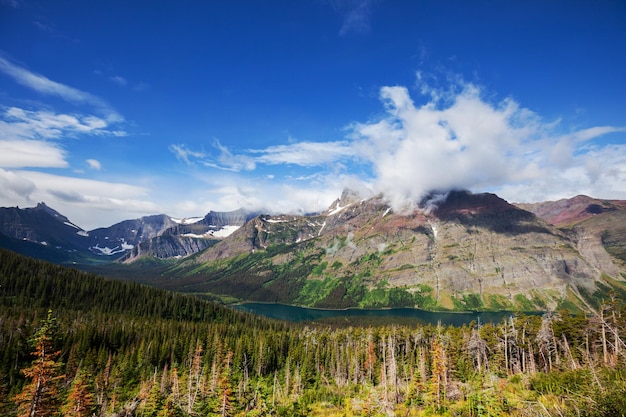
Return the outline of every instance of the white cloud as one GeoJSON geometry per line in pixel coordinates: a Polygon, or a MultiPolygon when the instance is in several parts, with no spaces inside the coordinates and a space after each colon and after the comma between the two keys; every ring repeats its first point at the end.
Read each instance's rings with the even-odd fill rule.
{"type": "Polygon", "coordinates": [[[292,164],[306,167],[323,165],[334,162],[348,157],[352,157],[356,156],[354,150],[349,142],[345,141],[339,141],[335,142],[300,142],[287,145],[282,145],[272,146],[262,150],[251,150],[250,152],[259,156],[255,158],[255,163],[262,163],[271,165],[286,164],[292,164]]]}
{"type": "Polygon", "coordinates": [[[59,114],[46,110],[31,111],[15,107],[5,108],[0,115],[0,167],[11,168],[29,167],[50,168],[60,168],[67,167],[66,150],[59,144],[50,141],[76,137],[83,135],[108,136],[124,136],[124,132],[108,130],[108,122],[101,118],[90,115],[81,115],[59,114]]]}
{"type": "Polygon", "coordinates": [[[102,167],[101,163],[97,160],[93,159],[87,159],[86,162],[88,166],[92,169],[96,170],[100,170],[102,167]]]}
{"type": "Polygon", "coordinates": [[[124,118],[115,111],[102,99],[94,95],[66,85],[52,80],[42,75],[30,71],[23,67],[19,66],[0,56],[0,70],[15,80],[16,82],[41,94],[59,97],[69,102],[76,104],[87,104],[92,106],[104,115],[109,122],[122,122],[124,118]]]}
{"type": "MultiPolygon", "coordinates": [[[[377,119],[349,125],[345,139],[325,142],[304,141],[234,152],[215,140],[216,155],[190,150],[182,145],[171,146],[171,150],[183,162],[229,171],[206,179],[196,170],[197,180],[205,181],[206,188],[197,196],[206,203],[196,206],[225,211],[242,207],[298,213],[324,210],[347,187],[358,191],[365,197],[382,192],[397,212],[412,207],[430,192],[464,188],[477,192],[492,191],[511,201],[540,201],[583,194],[606,198],[626,198],[626,148],[623,127],[601,126],[573,129],[563,125],[561,120],[548,121],[510,98],[499,100],[486,99],[480,87],[455,78],[447,78],[452,83],[440,89],[427,85],[418,85],[420,103],[416,104],[406,87],[395,86],[382,88],[379,95],[385,111],[377,119]],[[616,134],[617,144],[609,142],[616,134]],[[257,177],[251,173],[263,169],[257,177]]],[[[428,77],[423,76],[417,80],[423,83],[428,77]]]]}
{"type": "Polygon", "coordinates": [[[4,170],[5,169],[0,168],[0,201],[2,201],[4,206],[15,206],[16,204],[30,201],[30,196],[36,188],[35,184],[31,181],[13,172],[4,170]]]}
{"type": "Polygon", "coordinates": [[[65,156],[65,152],[57,144],[36,140],[8,140],[0,139],[0,167],[7,168],[39,167],[42,168],[62,168],[68,166],[65,156]]]}
{"type": "Polygon", "coordinates": [[[8,171],[0,169],[0,206],[29,206],[42,201],[64,214],[76,224],[86,229],[110,225],[125,219],[135,218],[139,216],[158,213],[160,208],[150,200],[148,188],[126,184],[91,180],[24,170],[8,171]]]}
{"type": "Polygon", "coordinates": [[[6,137],[32,139],[36,138],[47,139],[53,139],[63,137],[69,137],[81,134],[90,135],[98,135],[121,136],[125,135],[123,132],[107,130],[108,122],[98,117],[91,115],[81,115],[59,114],[44,110],[33,111],[12,107],[5,110],[0,119],[0,138],[8,138],[6,137]]]}
{"type": "Polygon", "coordinates": [[[201,152],[193,151],[189,150],[185,145],[175,144],[169,145],[169,150],[175,155],[178,160],[185,162],[185,164],[190,165],[192,164],[191,158],[204,158],[205,154],[201,152]]]}
{"type": "MultiPolygon", "coordinates": [[[[604,178],[617,191],[626,192],[619,174],[621,170],[618,161],[624,158],[623,150],[615,156],[606,160],[606,165],[589,162],[595,152],[579,147],[580,141],[590,141],[608,133],[623,132],[623,128],[606,126],[580,130],[564,135],[555,130],[555,123],[546,123],[537,115],[510,99],[495,103],[484,101],[477,86],[465,84],[459,90],[451,89],[447,92],[434,92],[428,89],[430,100],[421,106],[416,106],[410,97],[407,89],[402,87],[384,87],[380,93],[388,114],[381,120],[354,125],[352,136],[364,159],[369,160],[372,165],[375,191],[382,192],[397,210],[412,206],[431,191],[464,188],[480,191],[491,189],[503,189],[512,190],[515,184],[528,184],[526,188],[518,186],[517,191],[537,187],[548,189],[550,184],[570,192],[589,188],[590,180],[604,178]],[[609,179],[606,175],[611,168],[618,171],[609,179]]],[[[603,154],[607,148],[600,148],[603,154]]]]}

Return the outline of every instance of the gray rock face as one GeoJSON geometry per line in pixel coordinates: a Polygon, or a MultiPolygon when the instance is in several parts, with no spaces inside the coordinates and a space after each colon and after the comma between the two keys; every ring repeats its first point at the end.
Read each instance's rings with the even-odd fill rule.
{"type": "Polygon", "coordinates": [[[107,228],[100,228],[89,232],[90,244],[89,249],[96,254],[112,255],[125,253],[141,243],[148,240],[161,235],[169,229],[178,225],[171,218],[162,214],[158,215],[148,216],[137,219],[123,221],[107,228]]]}
{"type": "Polygon", "coordinates": [[[143,240],[132,248],[122,259],[125,262],[132,262],[143,256],[149,256],[164,259],[185,257],[199,252],[215,244],[228,235],[232,229],[241,227],[255,215],[241,209],[230,212],[209,212],[202,220],[190,222],[175,222],[170,219],[173,224],[160,233],[143,240]]]}

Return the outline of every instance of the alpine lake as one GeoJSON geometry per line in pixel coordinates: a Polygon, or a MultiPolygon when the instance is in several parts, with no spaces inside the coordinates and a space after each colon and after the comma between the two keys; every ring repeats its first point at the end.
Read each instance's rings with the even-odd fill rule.
{"type": "MultiPolygon", "coordinates": [[[[238,310],[274,319],[295,322],[322,322],[331,321],[335,323],[345,322],[345,324],[389,323],[422,324],[462,326],[472,323],[491,323],[496,324],[501,322],[505,319],[517,313],[509,311],[450,312],[432,311],[427,311],[411,308],[365,309],[323,309],[303,307],[274,303],[246,302],[231,306],[238,310]]],[[[523,314],[542,314],[539,312],[531,312],[523,314]]]]}

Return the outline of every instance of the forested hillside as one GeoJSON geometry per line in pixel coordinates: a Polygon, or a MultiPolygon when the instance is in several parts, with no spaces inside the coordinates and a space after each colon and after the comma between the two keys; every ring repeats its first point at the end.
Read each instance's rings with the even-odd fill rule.
{"type": "Polygon", "coordinates": [[[557,312],[540,316],[517,315],[495,325],[474,323],[463,327],[405,325],[349,326],[315,323],[300,325],[276,322],[244,314],[203,300],[127,282],[119,282],[33,260],[0,249],[0,416],[252,416],[256,415],[383,416],[393,415],[504,416],[618,416],[626,414],[626,314],[621,291],[606,299],[594,315],[588,316],[557,312]]]}

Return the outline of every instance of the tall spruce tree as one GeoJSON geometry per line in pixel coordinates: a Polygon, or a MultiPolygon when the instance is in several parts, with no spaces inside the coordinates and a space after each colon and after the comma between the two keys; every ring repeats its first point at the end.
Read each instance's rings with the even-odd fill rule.
{"type": "Polygon", "coordinates": [[[50,309],[47,316],[31,341],[35,350],[31,353],[36,357],[28,368],[21,369],[24,375],[29,381],[25,385],[20,393],[13,398],[18,406],[18,417],[46,417],[55,415],[60,402],[58,387],[59,380],[64,377],[61,373],[62,363],[56,361],[61,351],[55,351],[53,341],[56,328],[56,322],[50,309]]]}

